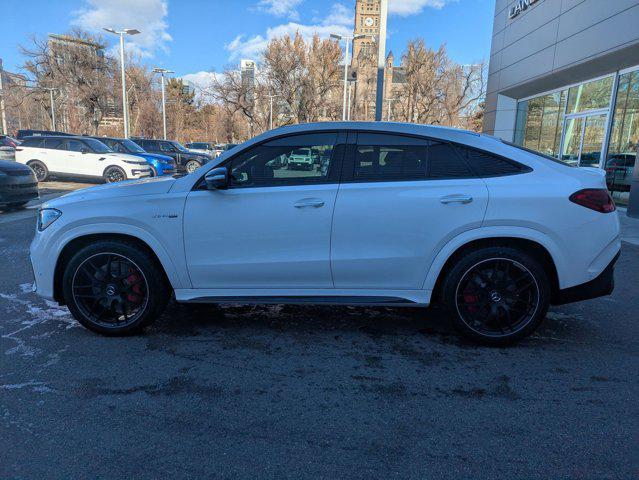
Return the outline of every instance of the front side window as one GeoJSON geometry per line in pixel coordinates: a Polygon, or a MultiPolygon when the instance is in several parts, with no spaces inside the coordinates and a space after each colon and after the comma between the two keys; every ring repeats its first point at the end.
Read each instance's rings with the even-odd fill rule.
{"type": "Polygon", "coordinates": [[[160,145],[160,150],[164,152],[173,152],[176,150],[170,142],[160,142],[159,147],[160,145]]]}
{"type": "Polygon", "coordinates": [[[231,184],[236,187],[257,187],[327,183],[331,171],[337,134],[312,134],[287,137],[269,142],[255,147],[233,159],[230,164],[231,184]]]}
{"type": "Polygon", "coordinates": [[[66,150],[71,151],[77,152],[81,152],[82,150],[87,148],[86,146],[83,142],[76,140],[68,140],[66,143],[66,150]]]}

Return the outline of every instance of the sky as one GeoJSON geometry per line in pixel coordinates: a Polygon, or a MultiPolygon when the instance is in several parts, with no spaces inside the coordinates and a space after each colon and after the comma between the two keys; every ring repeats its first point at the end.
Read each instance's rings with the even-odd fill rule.
{"type": "MultiPolygon", "coordinates": [[[[207,80],[213,72],[219,72],[230,66],[238,65],[241,58],[259,59],[260,53],[270,38],[298,31],[307,37],[316,32],[324,38],[332,33],[347,34],[352,33],[355,0],[28,0],[0,0],[3,6],[3,24],[0,30],[0,54],[6,70],[19,71],[24,59],[19,51],[19,45],[28,45],[33,35],[44,38],[48,33],[64,33],[75,26],[97,33],[103,33],[109,49],[116,52],[118,37],[102,31],[102,27],[137,28],[142,34],[127,38],[127,50],[139,55],[142,61],[153,67],[158,66],[171,69],[181,76],[198,84],[207,80]]],[[[429,47],[436,48],[444,42],[452,59],[464,65],[489,59],[494,0],[389,0],[388,36],[387,49],[392,50],[397,63],[408,41],[417,37],[423,37],[429,47]]]]}

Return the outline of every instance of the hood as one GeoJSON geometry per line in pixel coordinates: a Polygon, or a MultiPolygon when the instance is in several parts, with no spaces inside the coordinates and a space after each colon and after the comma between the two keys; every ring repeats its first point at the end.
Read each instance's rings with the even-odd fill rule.
{"type": "Polygon", "coordinates": [[[133,153],[132,155],[143,158],[146,160],[156,160],[167,163],[171,164],[175,163],[172,157],[165,155],[149,153],[148,152],[146,153],[133,153]]]}
{"type": "Polygon", "coordinates": [[[17,173],[22,172],[26,175],[32,173],[31,169],[27,166],[20,163],[14,161],[10,161],[0,160],[0,172],[9,174],[10,173],[17,173]]]}
{"type": "Polygon", "coordinates": [[[67,204],[85,201],[98,200],[107,200],[113,198],[120,197],[150,195],[167,193],[171,188],[176,180],[172,177],[168,176],[161,176],[136,180],[132,180],[96,186],[74,191],[50,201],[46,202],[41,206],[44,208],[57,208],[62,207],[67,204]]]}
{"type": "Polygon", "coordinates": [[[146,162],[141,161],[139,156],[130,154],[128,154],[113,152],[114,153],[111,153],[103,154],[108,157],[115,157],[122,160],[131,161],[142,163],[146,163],[146,162]]]}

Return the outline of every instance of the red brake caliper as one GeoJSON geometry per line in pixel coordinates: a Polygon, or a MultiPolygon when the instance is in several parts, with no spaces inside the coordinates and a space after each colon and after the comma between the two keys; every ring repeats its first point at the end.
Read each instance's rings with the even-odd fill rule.
{"type": "Polygon", "coordinates": [[[131,291],[132,292],[127,295],[127,299],[132,303],[136,305],[142,303],[143,294],[142,287],[141,276],[130,267],[129,270],[130,275],[125,278],[129,286],[133,284],[131,291]]]}

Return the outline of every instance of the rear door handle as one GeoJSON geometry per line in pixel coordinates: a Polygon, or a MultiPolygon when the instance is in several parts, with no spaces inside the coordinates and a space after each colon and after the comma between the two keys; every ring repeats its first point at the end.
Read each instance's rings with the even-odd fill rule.
{"type": "Polygon", "coordinates": [[[468,204],[473,201],[473,197],[467,195],[456,194],[445,196],[439,199],[442,204],[451,204],[455,203],[464,204],[468,204]]]}
{"type": "Polygon", "coordinates": [[[306,198],[304,199],[298,200],[298,201],[294,203],[294,207],[297,208],[309,208],[307,207],[319,208],[325,205],[325,203],[323,200],[315,198],[306,198]]]}

